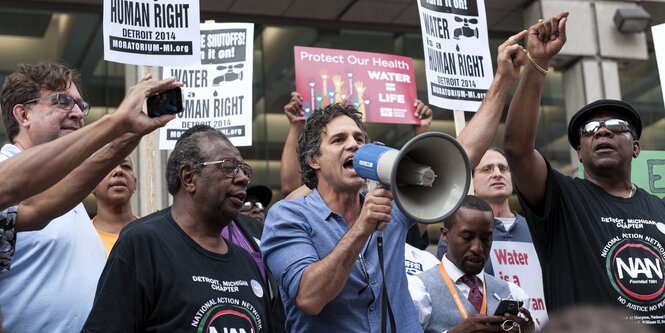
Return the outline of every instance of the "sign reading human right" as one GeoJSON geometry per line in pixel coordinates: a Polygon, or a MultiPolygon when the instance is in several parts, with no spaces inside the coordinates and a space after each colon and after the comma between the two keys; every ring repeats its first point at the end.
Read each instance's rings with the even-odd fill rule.
{"type": "Polygon", "coordinates": [[[446,109],[470,111],[477,111],[493,79],[492,61],[488,45],[487,25],[485,17],[485,8],[483,0],[418,0],[423,43],[429,103],[446,109]]]}
{"type": "Polygon", "coordinates": [[[199,0],[104,0],[103,20],[104,60],[136,65],[163,66],[173,66],[196,65],[200,64],[199,7],[199,0]]]}

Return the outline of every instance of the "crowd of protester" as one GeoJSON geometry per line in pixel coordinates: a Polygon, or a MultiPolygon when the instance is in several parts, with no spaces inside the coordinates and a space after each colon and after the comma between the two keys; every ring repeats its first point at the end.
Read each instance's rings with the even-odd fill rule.
{"type": "MultiPolygon", "coordinates": [[[[132,158],[127,157],[145,135],[166,124],[174,115],[149,118],[142,111],[145,98],[182,85],[173,79],[155,80],[149,75],[130,89],[116,111],[85,127],[83,119],[91,107],[83,98],[78,71],[56,63],[22,65],[6,79],[0,94],[3,121],[10,143],[0,149],[0,169],[6,176],[0,186],[0,332],[388,332],[563,332],[651,331],[665,329],[665,316],[657,304],[635,305],[636,313],[627,312],[625,299],[617,295],[599,254],[610,239],[629,242],[622,228],[605,222],[605,218],[665,221],[665,203],[634,185],[630,179],[631,160],[639,155],[642,124],[639,113],[627,103],[606,99],[584,106],[569,122],[568,137],[584,168],[584,180],[561,175],[535,148],[540,100],[549,63],[565,44],[568,12],[563,12],[509,38],[498,49],[496,75],[477,113],[457,138],[469,158],[475,195],[466,195],[459,208],[443,221],[437,258],[422,250],[429,244],[425,225],[415,223],[395,204],[390,188],[369,189],[350,163],[359,147],[370,142],[361,114],[351,104],[335,103],[312,112],[306,120],[301,96],[294,92],[283,110],[291,125],[283,149],[280,179],[284,198],[268,209],[274,193],[263,185],[251,184],[253,171],[230,140],[219,131],[201,124],[183,132],[168,160],[164,174],[173,205],[140,218],[132,214],[131,199],[137,185],[132,158]],[[518,285],[495,276],[490,258],[493,241],[511,241],[534,244],[551,321],[542,327],[532,317],[529,295],[518,285]],[[518,84],[507,114],[503,149],[492,146],[513,83],[518,84]],[[97,215],[91,221],[81,202],[91,191],[97,199],[97,215]],[[514,311],[496,312],[505,298],[524,302],[514,311]],[[509,202],[514,183],[524,216],[511,209],[509,202]],[[381,234],[375,231],[383,222],[389,222],[381,234]]],[[[430,107],[416,99],[414,136],[428,131],[433,115],[430,107]]],[[[665,244],[665,234],[654,224],[630,230],[632,238],[651,239],[653,244],[665,244]]]]}

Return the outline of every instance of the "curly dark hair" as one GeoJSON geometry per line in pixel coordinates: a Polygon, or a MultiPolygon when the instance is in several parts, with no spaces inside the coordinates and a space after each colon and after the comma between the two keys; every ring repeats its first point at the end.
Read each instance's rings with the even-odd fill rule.
{"type": "Polygon", "coordinates": [[[13,114],[13,109],[15,105],[20,104],[35,98],[39,98],[42,91],[64,91],[70,88],[71,84],[75,85],[83,97],[83,92],[80,81],[80,74],[78,70],[70,68],[62,64],[50,62],[51,63],[27,64],[19,64],[17,69],[7,77],[0,93],[0,105],[2,109],[3,120],[8,138],[12,143],[14,138],[19,132],[19,125],[13,114]]]}
{"type": "Polygon", "coordinates": [[[317,179],[315,170],[308,164],[320,155],[321,136],[327,124],[333,119],[339,116],[347,116],[354,120],[354,121],[363,134],[367,143],[369,140],[365,127],[361,120],[362,114],[349,104],[336,103],[327,106],[321,109],[318,109],[311,113],[304,127],[299,136],[297,150],[300,165],[302,182],[310,189],[317,187],[317,179]]]}
{"type": "Polygon", "coordinates": [[[187,165],[191,166],[196,174],[202,169],[199,164],[204,162],[204,158],[200,144],[202,138],[218,138],[227,142],[232,145],[229,139],[221,132],[207,125],[197,125],[190,128],[183,133],[177,141],[173,151],[169,157],[167,163],[166,176],[168,193],[175,195],[179,190],[181,185],[180,176],[180,170],[182,166],[187,165]]]}

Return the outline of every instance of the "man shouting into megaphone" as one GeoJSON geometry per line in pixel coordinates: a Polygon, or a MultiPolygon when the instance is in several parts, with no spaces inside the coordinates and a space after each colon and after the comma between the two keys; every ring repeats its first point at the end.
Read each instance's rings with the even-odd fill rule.
{"type": "Polygon", "coordinates": [[[356,151],[369,140],[358,111],[349,105],[333,104],[310,115],[299,137],[298,150],[303,182],[312,190],[311,194],[292,200],[279,202],[272,207],[267,217],[261,245],[261,252],[268,267],[278,280],[287,314],[286,329],[290,332],[381,332],[382,316],[392,319],[385,326],[396,332],[422,332],[414,306],[409,296],[404,268],[404,247],[406,231],[416,223],[407,218],[394,204],[391,192],[383,187],[367,193],[360,193],[366,181],[358,175],[353,167],[353,159],[356,151]],[[376,249],[379,237],[374,236],[378,223],[391,221],[385,229],[383,259],[376,249]],[[379,261],[384,260],[384,275],[379,261]]]}

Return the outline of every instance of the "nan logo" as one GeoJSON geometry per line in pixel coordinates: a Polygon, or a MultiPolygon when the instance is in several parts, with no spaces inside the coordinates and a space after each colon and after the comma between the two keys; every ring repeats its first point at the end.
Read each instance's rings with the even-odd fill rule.
{"type": "Polygon", "coordinates": [[[606,267],[608,276],[614,288],[620,295],[636,304],[649,305],[654,305],[665,298],[664,260],[657,248],[653,244],[637,239],[623,239],[612,246],[606,257],[606,267]]]}

